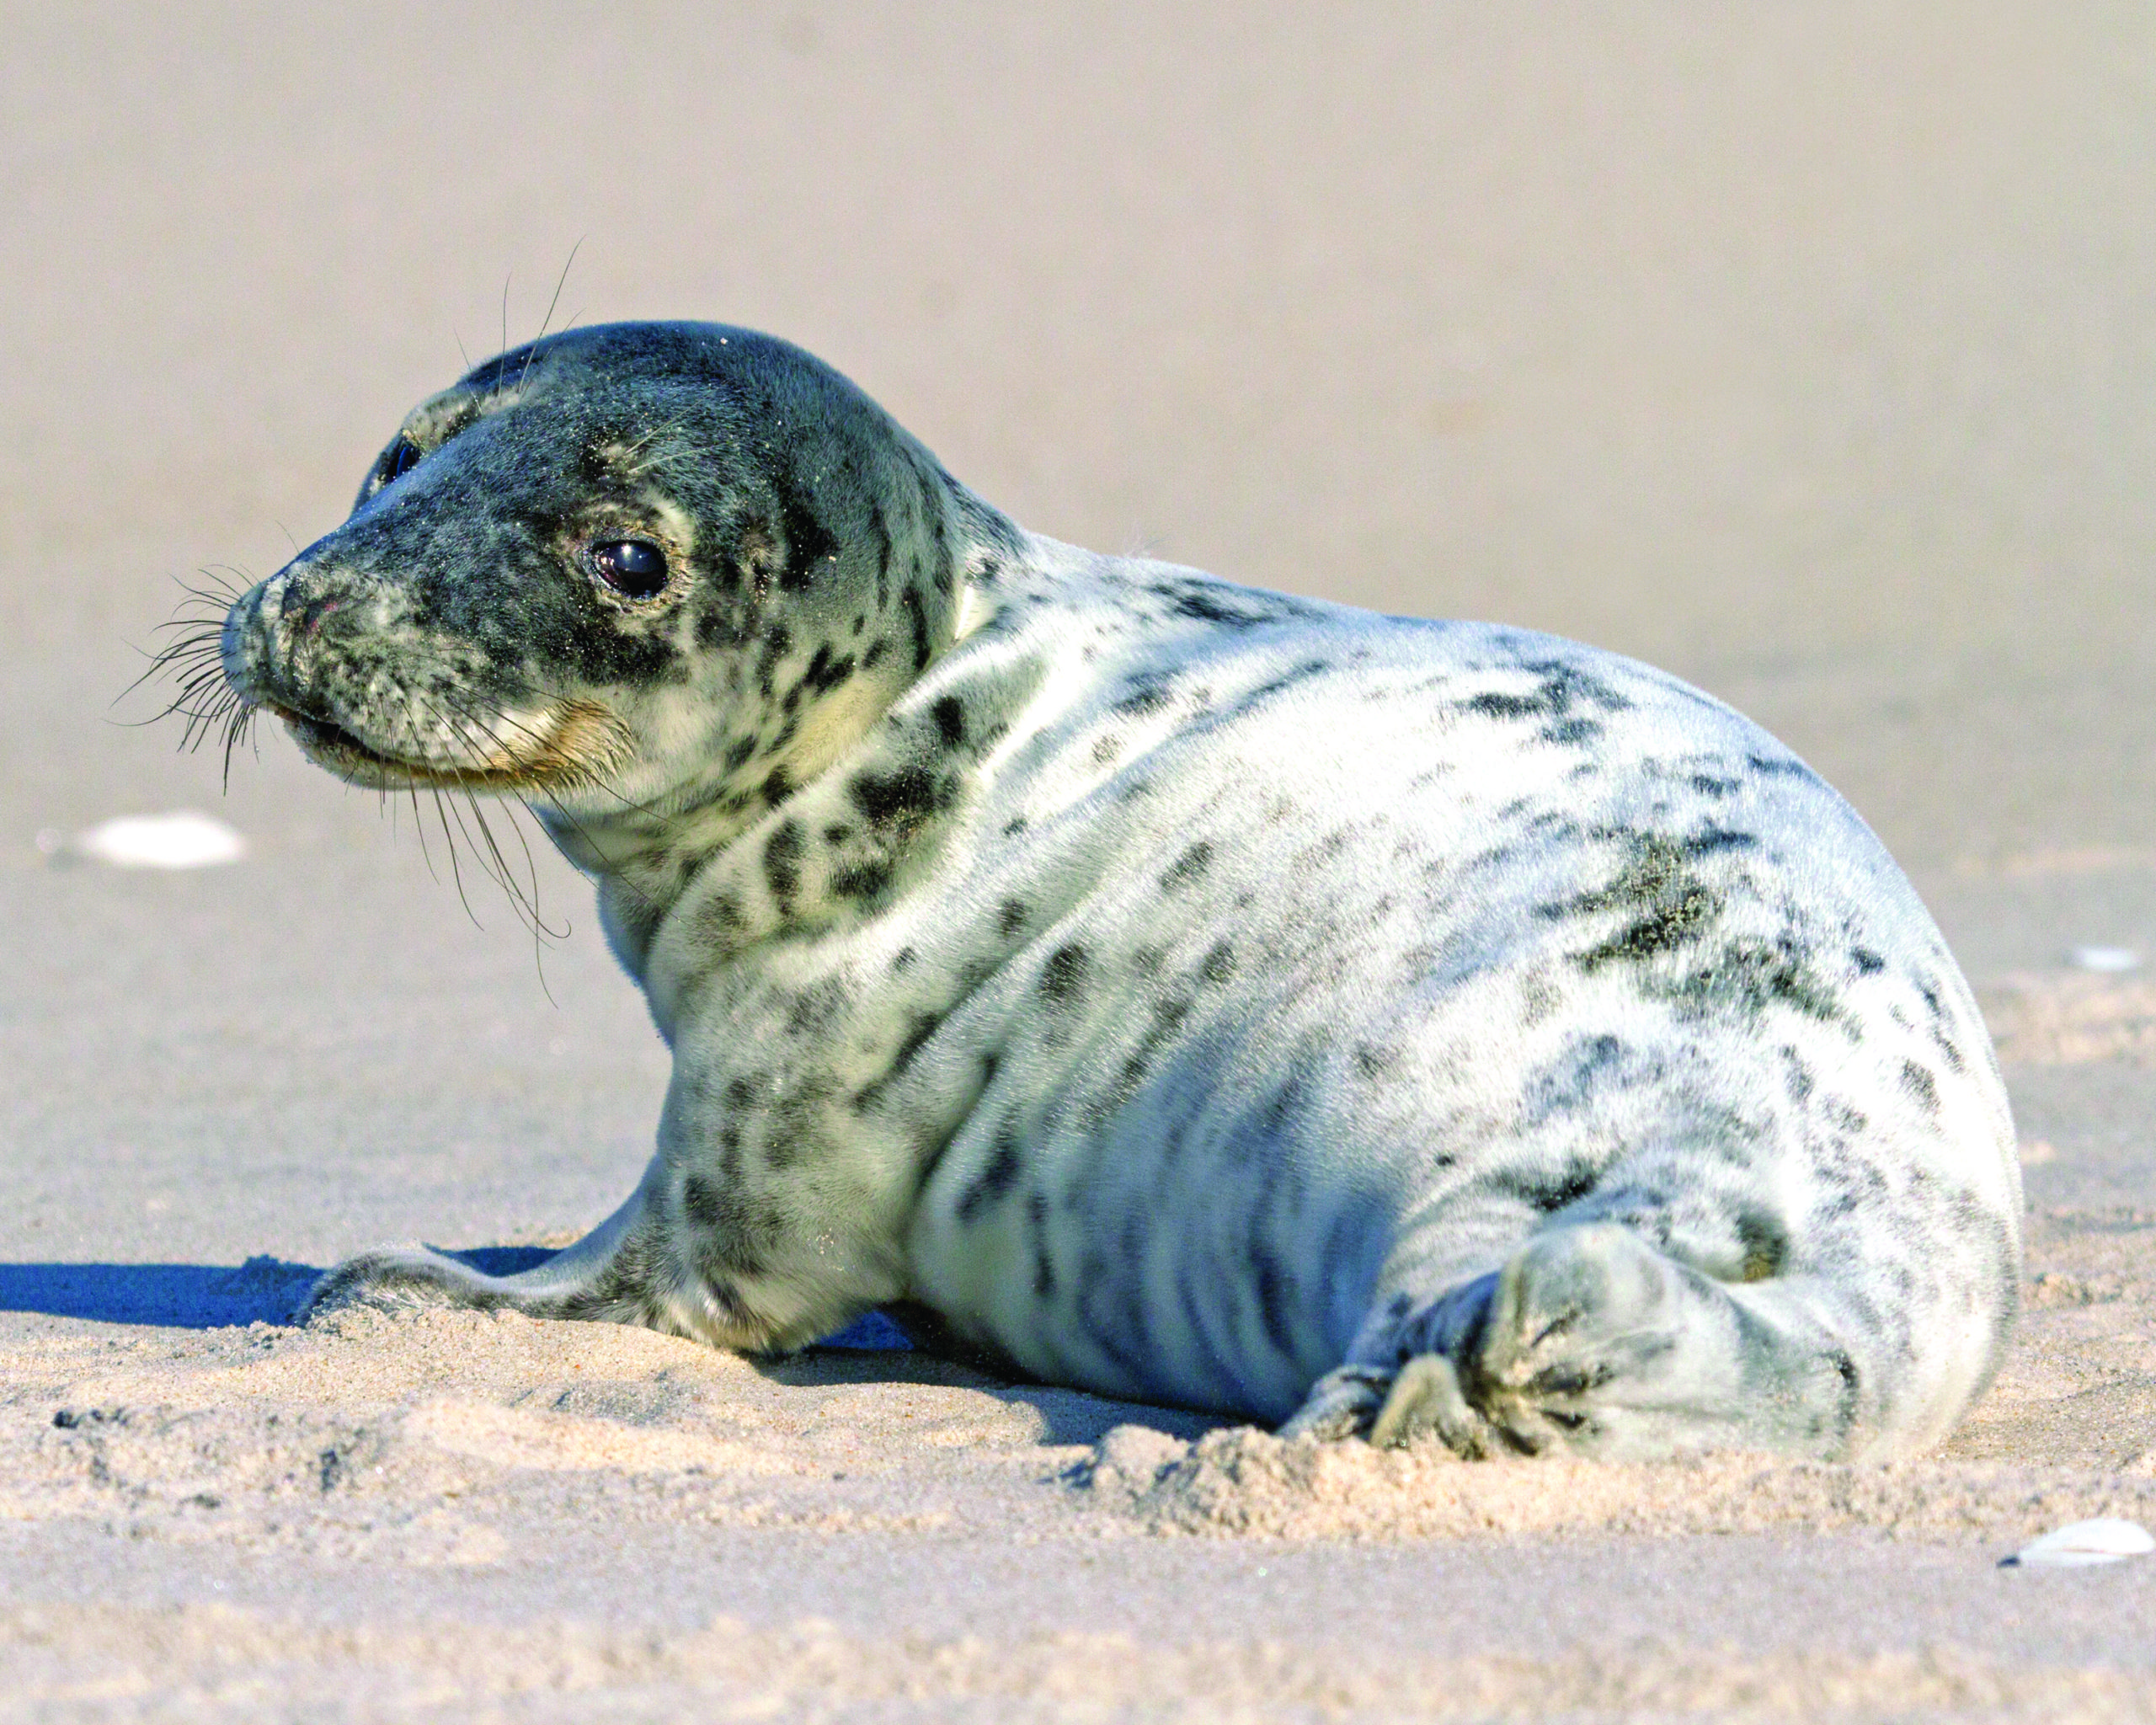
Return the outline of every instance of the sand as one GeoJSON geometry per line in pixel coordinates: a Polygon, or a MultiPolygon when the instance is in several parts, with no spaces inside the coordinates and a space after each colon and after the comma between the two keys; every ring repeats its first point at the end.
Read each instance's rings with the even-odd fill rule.
{"type": "Polygon", "coordinates": [[[2071,1573],[1999,1567],[2031,1535],[2084,1515],[2156,1515],[2156,29],[2143,8],[2097,4],[1716,6],[1136,8],[0,7],[0,1718],[2156,1718],[2156,1558],[2071,1573]],[[399,414],[502,339],[531,334],[578,243],[556,316],[732,318],[797,338],[859,378],[979,489],[1043,531],[1396,611],[1503,617],[1642,654],[1753,713],[1844,790],[1907,864],[1981,994],[2015,1096],[2029,1197],[2025,1314],[1999,1381],[1939,1451],[1888,1465],[1460,1463],[1437,1453],[1325,1450],[868,1347],[751,1363],[646,1333],[455,1313],[286,1323],[311,1274],[362,1246],[418,1237],[525,1263],[611,1210],[646,1156],[667,1063],[568,870],[536,856],[543,940],[401,811],[330,784],[275,738],[222,772],[118,695],[195,570],[265,574],[336,519],[399,414]],[[191,809],[229,824],[245,857],[195,871],[117,869],[80,836],[114,817],[191,809]],[[2147,969],[2078,968],[2088,948],[2137,952],[2147,969]]]}

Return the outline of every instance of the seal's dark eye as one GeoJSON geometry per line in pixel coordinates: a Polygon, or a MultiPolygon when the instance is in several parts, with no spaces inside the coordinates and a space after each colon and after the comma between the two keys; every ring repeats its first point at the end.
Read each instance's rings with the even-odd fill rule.
{"type": "Polygon", "coordinates": [[[380,463],[381,483],[386,486],[401,478],[422,459],[423,452],[409,438],[400,435],[384,452],[380,463]]]}
{"type": "Polygon", "coordinates": [[[640,599],[653,597],[664,589],[669,578],[665,554],[657,545],[638,539],[595,543],[586,553],[592,571],[607,585],[627,597],[640,599]]]}

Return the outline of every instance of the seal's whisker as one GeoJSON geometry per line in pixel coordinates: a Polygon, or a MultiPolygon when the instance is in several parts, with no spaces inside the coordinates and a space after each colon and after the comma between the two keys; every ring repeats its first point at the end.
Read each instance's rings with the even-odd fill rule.
{"type": "Polygon", "coordinates": [[[253,725],[258,709],[243,702],[236,702],[232,711],[227,722],[223,747],[223,758],[221,786],[223,792],[228,793],[232,756],[240,742],[251,737],[253,725]]]}
{"type": "Polygon", "coordinates": [[[423,812],[418,801],[416,783],[405,787],[414,816],[414,827],[425,864],[430,877],[438,885],[440,878],[433,862],[427,839],[423,812]]]}
{"type": "Polygon", "coordinates": [[[522,391],[528,378],[533,361],[546,338],[568,274],[583,243],[580,237],[574,244],[560,274],[537,335],[527,346],[517,386],[519,392],[522,391]]]}
{"type": "Polygon", "coordinates": [[[453,881],[461,904],[474,926],[483,929],[484,925],[473,909],[463,883],[454,837],[451,830],[444,798],[440,788],[437,787],[432,789],[432,798],[447,852],[453,881]]]}
{"type": "MultiPolygon", "coordinates": [[[[472,786],[451,787],[461,794],[473,822],[469,826],[452,800],[448,807],[483,873],[504,891],[519,918],[537,937],[558,941],[567,938],[568,925],[558,931],[547,924],[538,905],[536,868],[527,841],[511,812],[511,825],[524,853],[526,880],[520,880],[506,860],[472,786]]],[[[414,697],[416,702],[469,749],[473,730],[497,743],[489,727],[446,697],[414,697]]],[[[442,802],[440,787],[435,791],[438,809],[442,802]]]]}
{"type": "MultiPolygon", "coordinates": [[[[149,663],[114,699],[114,706],[146,682],[161,676],[177,675],[188,681],[205,675],[221,678],[221,625],[201,619],[175,618],[158,626],[159,630],[184,629],[188,632],[145,655],[149,663]]],[[[176,708],[169,707],[157,717],[163,718],[176,708]]],[[[182,698],[191,699],[195,690],[182,698]]]]}
{"type": "Polygon", "coordinates": [[[526,879],[519,879],[511,868],[494,835],[486,811],[469,791],[465,798],[477,825],[488,857],[492,860],[495,880],[508,892],[522,920],[537,939],[563,941],[571,931],[565,922],[558,931],[546,923],[537,904],[538,885],[536,864],[514,814],[514,804],[501,805],[523,853],[526,879]]]}
{"type": "Polygon", "coordinates": [[[504,369],[503,362],[508,355],[507,328],[508,320],[507,309],[513,271],[506,275],[500,302],[499,340],[493,396],[497,399],[508,393],[504,386],[504,369]]]}

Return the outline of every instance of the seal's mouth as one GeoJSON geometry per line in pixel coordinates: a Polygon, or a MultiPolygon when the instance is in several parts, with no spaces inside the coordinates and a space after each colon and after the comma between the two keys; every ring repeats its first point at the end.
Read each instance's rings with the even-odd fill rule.
{"type": "Polygon", "coordinates": [[[518,746],[488,734],[492,756],[447,764],[396,756],[381,750],[338,723],[269,700],[259,700],[259,707],[280,718],[309,759],[339,777],[369,788],[443,788],[549,797],[602,783],[627,753],[631,743],[621,720],[604,705],[588,700],[570,700],[531,722],[514,718],[478,728],[493,734],[505,727],[518,733],[518,746]]]}
{"type": "Polygon", "coordinates": [[[504,789],[529,784],[531,776],[526,772],[480,766],[443,767],[391,756],[378,750],[342,726],[270,701],[261,703],[282,721],[309,758],[337,775],[372,787],[449,786],[504,789]]]}

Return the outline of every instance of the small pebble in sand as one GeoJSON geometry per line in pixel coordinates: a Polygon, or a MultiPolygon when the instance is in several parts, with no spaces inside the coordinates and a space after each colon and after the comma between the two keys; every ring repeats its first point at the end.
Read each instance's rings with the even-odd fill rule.
{"type": "Polygon", "coordinates": [[[2104,1518],[2072,1523],[2039,1538],[2004,1561],[2002,1567],[2081,1567],[2116,1562],[2156,1551],[2156,1539],[2138,1524],[2123,1519],[2104,1518]]]}
{"type": "Polygon", "coordinates": [[[178,869],[211,867],[237,862],[246,852],[245,841],[227,825],[196,811],[183,810],[162,814],[118,816],[68,839],[49,829],[38,833],[38,849],[56,857],[95,860],[115,867],[178,869]]]}
{"type": "Polygon", "coordinates": [[[2070,961],[2076,968],[2100,974],[2119,974],[2138,969],[2142,962],[2139,953],[2129,948],[2109,946],[2085,946],[2073,948],[2069,955],[2070,961]]]}

